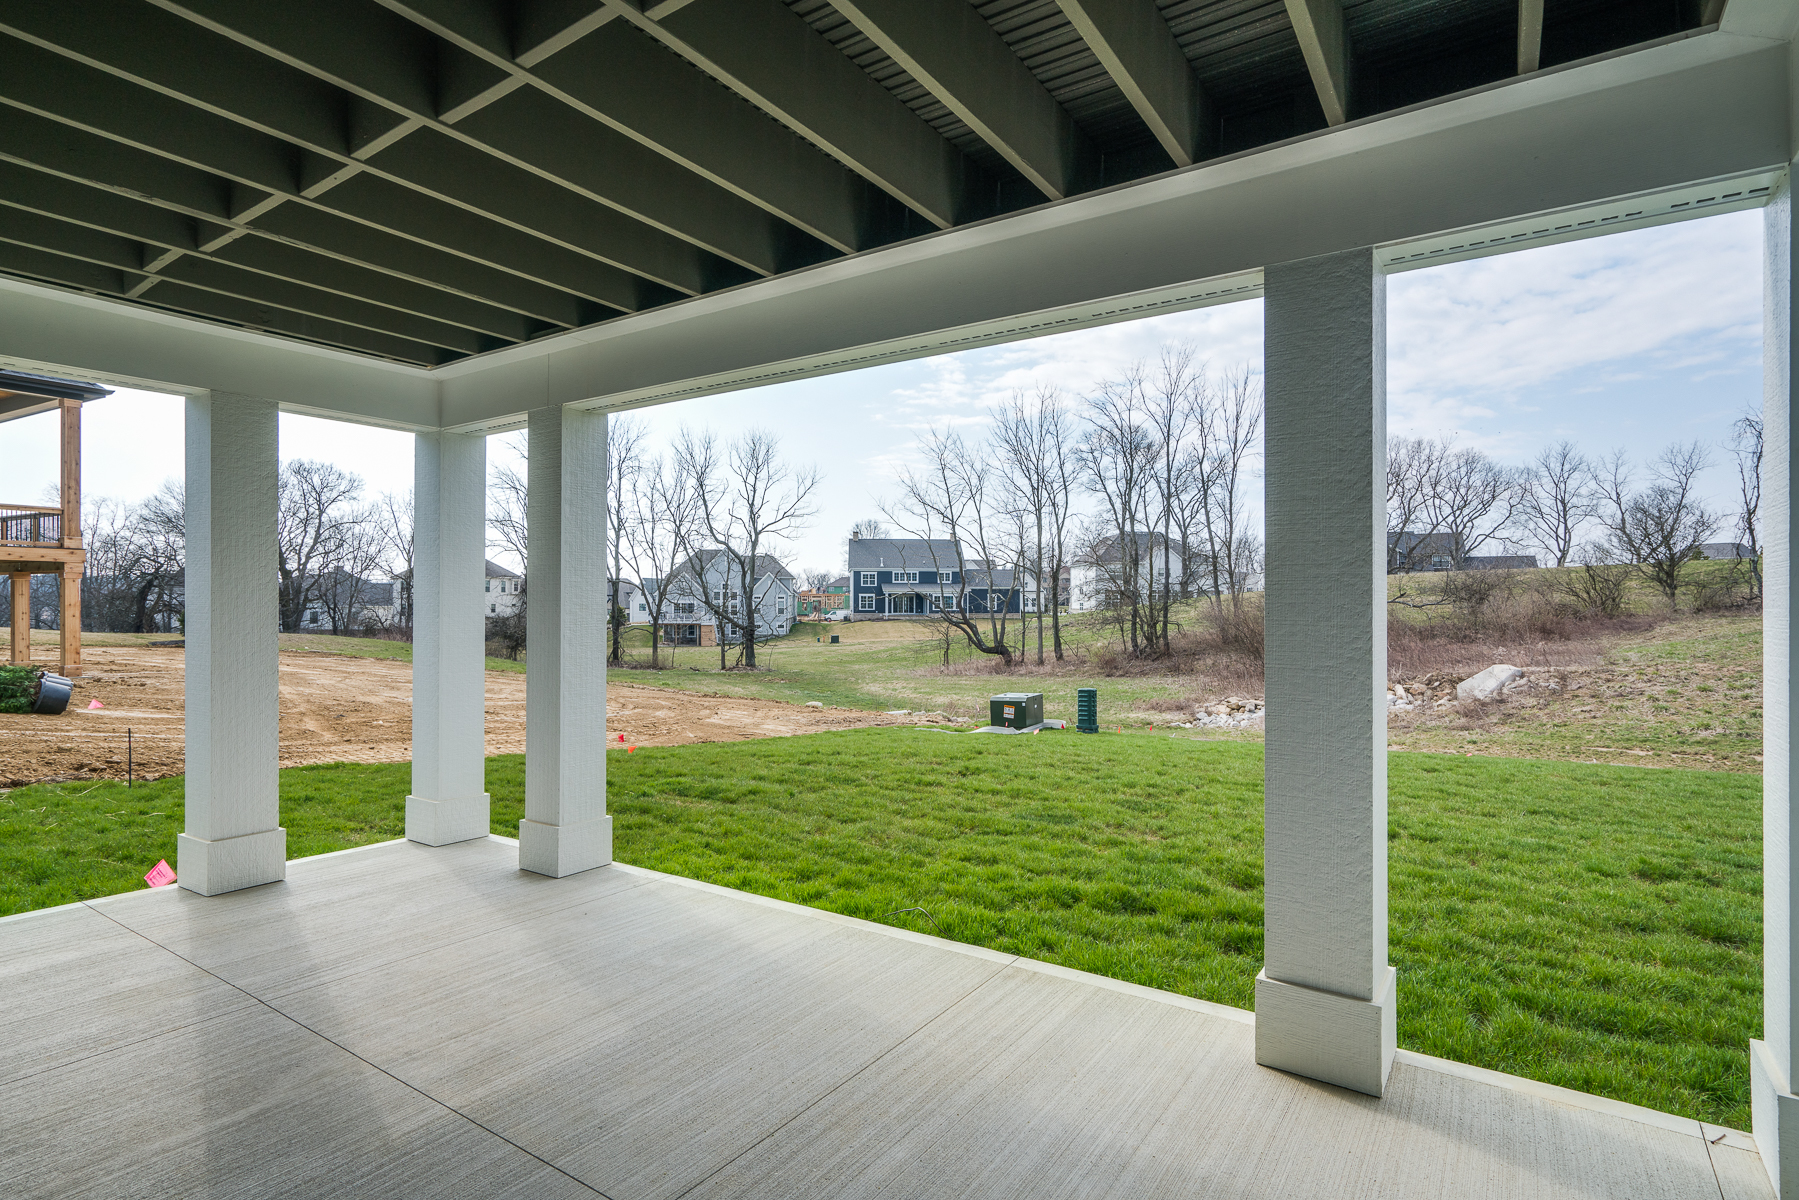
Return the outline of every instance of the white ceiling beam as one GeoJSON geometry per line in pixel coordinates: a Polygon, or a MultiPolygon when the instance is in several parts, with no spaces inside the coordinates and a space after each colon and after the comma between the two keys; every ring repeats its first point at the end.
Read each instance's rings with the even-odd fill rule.
{"type": "Polygon", "coordinates": [[[835,7],[1048,197],[1057,200],[1083,189],[1094,152],[1066,112],[968,0],[834,0],[835,7]]]}
{"type": "Polygon", "coordinates": [[[1522,75],[1539,70],[1540,62],[1544,9],[1544,0],[1518,0],[1517,47],[1517,74],[1522,75]]]}
{"type": "Polygon", "coordinates": [[[1177,166],[1187,166],[1212,154],[1216,141],[1216,119],[1205,91],[1162,15],[1151,0],[1058,0],[1059,6],[1177,166]]]}
{"type": "Polygon", "coordinates": [[[1341,0],[1286,0],[1287,11],[1328,124],[1334,126],[1344,124],[1348,119],[1350,96],[1350,51],[1341,0]]]}

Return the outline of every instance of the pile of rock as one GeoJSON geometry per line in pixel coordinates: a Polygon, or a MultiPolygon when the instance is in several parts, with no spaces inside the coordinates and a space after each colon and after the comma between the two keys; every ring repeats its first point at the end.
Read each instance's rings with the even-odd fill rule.
{"type": "Polygon", "coordinates": [[[1507,664],[1495,664],[1470,677],[1462,678],[1438,672],[1415,681],[1390,684],[1386,694],[1389,711],[1414,711],[1432,708],[1443,708],[1470,701],[1487,701],[1539,691],[1560,692],[1561,684],[1554,675],[1541,672],[1534,676],[1517,667],[1507,664]]]}
{"type": "Polygon", "coordinates": [[[1259,699],[1234,696],[1229,696],[1203,707],[1190,722],[1175,722],[1181,728],[1213,728],[1236,729],[1259,727],[1263,722],[1265,715],[1265,703],[1259,699]]]}

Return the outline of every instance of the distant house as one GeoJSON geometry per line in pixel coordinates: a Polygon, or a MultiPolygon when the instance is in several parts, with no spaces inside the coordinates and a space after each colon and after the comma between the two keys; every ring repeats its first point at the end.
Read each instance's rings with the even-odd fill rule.
{"type": "Polygon", "coordinates": [[[1715,542],[1698,545],[1699,558],[1729,560],[1752,559],[1759,557],[1753,547],[1739,542],[1715,542]]]}
{"type": "Polygon", "coordinates": [[[649,613],[645,586],[635,581],[627,580],[614,580],[610,581],[613,605],[624,608],[626,624],[649,623],[649,613]]]}
{"type": "MultiPolygon", "coordinates": [[[[666,644],[707,646],[740,641],[743,633],[736,618],[743,614],[742,580],[732,559],[721,549],[707,549],[692,556],[671,573],[664,588],[663,637],[666,644]]],[[[786,635],[798,614],[799,585],[791,572],[771,555],[759,555],[756,564],[755,628],[757,637],[786,635]]]]}
{"type": "Polygon", "coordinates": [[[1459,535],[1448,533],[1418,533],[1411,531],[1400,531],[1387,534],[1388,573],[1408,573],[1426,571],[1444,571],[1454,569],[1457,561],[1464,557],[1459,551],[1461,546],[1459,535]]]}
{"type": "Polygon", "coordinates": [[[1388,573],[1409,573],[1457,570],[1501,570],[1536,569],[1539,565],[1537,557],[1529,555],[1473,555],[1461,553],[1462,543],[1458,534],[1440,532],[1424,534],[1403,531],[1387,535],[1388,573]]]}
{"type": "Polygon", "coordinates": [[[948,609],[984,613],[1037,611],[1038,596],[1027,575],[1007,569],[991,569],[984,560],[964,558],[953,539],[869,539],[852,536],[848,547],[850,620],[927,616],[948,609]]]}
{"type": "Polygon", "coordinates": [[[490,618],[515,615],[518,611],[522,602],[524,577],[489,560],[485,564],[485,615],[490,618]]]}
{"type": "Polygon", "coordinates": [[[1112,535],[1098,539],[1073,567],[1070,578],[1069,603],[1073,611],[1085,611],[1108,606],[1126,589],[1125,577],[1131,569],[1126,560],[1133,550],[1138,592],[1162,595],[1164,582],[1172,579],[1171,594],[1182,599],[1190,598],[1181,581],[1188,568],[1189,552],[1183,541],[1152,532],[1136,531],[1128,536],[1112,535]]]}
{"type": "Polygon", "coordinates": [[[398,581],[366,579],[342,570],[333,570],[319,577],[309,590],[312,594],[302,611],[300,626],[303,631],[317,631],[327,629],[348,630],[395,623],[400,586],[398,581]]]}

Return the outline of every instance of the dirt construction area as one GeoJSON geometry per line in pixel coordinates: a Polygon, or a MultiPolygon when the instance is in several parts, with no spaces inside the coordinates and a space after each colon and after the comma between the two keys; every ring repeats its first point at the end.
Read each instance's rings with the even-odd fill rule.
{"type": "MultiPolygon", "coordinates": [[[[47,781],[126,778],[128,728],[131,732],[132,762],[137,778],[151,779],[184,771],[183,710],[184,650],[173,647],[88,647],[68,712],[56,717],[0,714],[0,788],[47,781]]],[[[283,767],[332,762],[392,762],[410,759],[410,663],[288,650],[280,654],[280,762],[283,767]]],[[[612,684],[608,690],[608,739],[616,744],[661,746],[791,735],[888,724],[916,724],[920,719],[842,708],[820,709],[770,700],[716,697],[665,689],[612,684]]],[[[525,675],[490,671],[486,677],[486,754],[522,753],[525,748],[525,675]]]]}

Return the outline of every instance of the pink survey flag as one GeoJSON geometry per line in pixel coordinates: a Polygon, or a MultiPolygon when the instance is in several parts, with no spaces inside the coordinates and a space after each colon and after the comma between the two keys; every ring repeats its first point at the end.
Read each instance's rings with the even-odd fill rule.
{"type": "Polygon", "coordinates": [[[87,707],[91,710],[100,709],[104,707],[101,701],[97,699],[92,699],[87,707]]]}
{"type": "Polygon", "coordinates": [[[161,887],[175,882],[177,877],[175,872],[164,859],[158,862],[144,878],[152,888],[161,887]]]}

